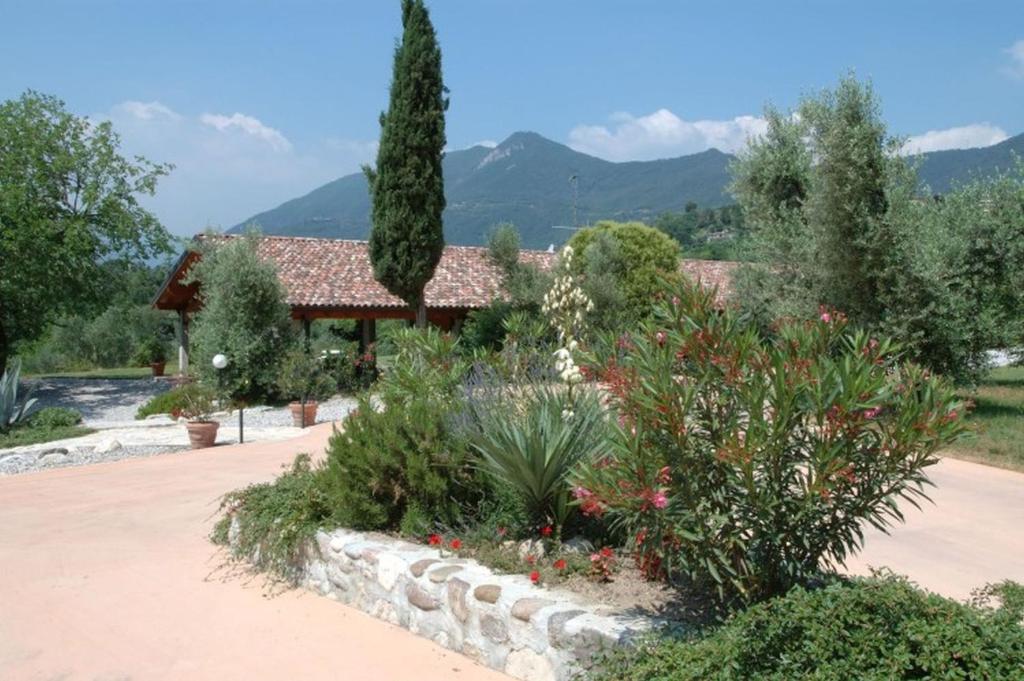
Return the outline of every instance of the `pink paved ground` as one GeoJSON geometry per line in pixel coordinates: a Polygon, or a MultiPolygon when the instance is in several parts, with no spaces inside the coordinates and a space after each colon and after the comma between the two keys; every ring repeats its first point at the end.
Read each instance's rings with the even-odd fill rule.
{"type": "MultiPolygon", "coordinates": [[[[39,472],[0,479],[0,679],[131,680],[169,679],[380,680],[495,680],[508,678],[390,625],[314,594],[296,589],[268,597],[262,581],[217,572],[222,560],[206,540],[220,494],[248,483],[272,478],[298,451],[321,452],[331,427],[325,424],[298,439],[39,472]]],[[[870,532],[864,553],[849,563],[852,571],[864,572],[868,565],[887,565],[932,590],[962,599],[983,582],[1012,578],[1024,583],[1024,475],[946,459],[932,470],[934,506],[907,510],[907,523],[888,536],[870,532]]]]}
{"type": "Polygon", "coordinates": [[[227,490],[272,477],[298,452],[322,450],[331,428],[324,424],[295,441],[253,444],[73,468],[56,469],[0,479],[0,679],[123,680],[291,680],[342,679],[346,680],[495,681],[508,678],[391,625],[312,593],[295,590],[269,596],[262,580],[216,572],[222,561],[206,538],[221,494],[227,490]]]}
{"type": "Polygon", "coordinates": [[[873,530],[867,532],[864,552],[850,560],[847,566],[852,573],[865,574],[872,567],[888,566],[895,572],[908,575],[923,588],[960,600],[968,598],[972,590],[987,583],[1011,579],[1024,583],[1024,474],[949,458],[928,469],[930,478],[936,486],[927,492],[934,503],[923,502],[920,511],[907,504],[903,505],[906,523],[893,529],[890,536],[873,530]]]}

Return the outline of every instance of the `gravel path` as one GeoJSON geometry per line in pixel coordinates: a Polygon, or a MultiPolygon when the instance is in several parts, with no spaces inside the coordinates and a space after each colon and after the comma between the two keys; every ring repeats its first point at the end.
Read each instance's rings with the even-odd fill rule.
{"type": "Polygon", "coordinates": [[[70,379],[50,378],[38,380],[34,396],[39,400],[39,407],[64,407],[76,409],[82,414],[84,425],[94,428],[102,428],[133,421],[138,408],[154,396],[171,389],[171,381],[164,379],[112,380],[94,379],[70,379]]]}
{"type": "MultiPolygon", "coordinates": [[[[83,413],[83,424],[99,432],[81,437],[0,450],[0,476],[16,474],[51,468],[81,465],[184,451],[189,449],[187,432],[183,425],[167,416],[159,415],[135,421],[136,410],[150,398],[169,389],[171,382],[164,380],[45,379],[40,381],[36,394],[41,406],[72,407],[83,413]]],[[[301,435],[304,431],[294,426],[289,408],[258,406],[244,409],[245,442],[286,440],[301,435]]],[[[356,400],[350,397],[335,397],[320,404],[317,416],[318,423],[343,420],[356,405],[356,400]]],[[[222,425],[217,437],[217,445],[238,443],[238,411],[213,415],[222,425]]]]}

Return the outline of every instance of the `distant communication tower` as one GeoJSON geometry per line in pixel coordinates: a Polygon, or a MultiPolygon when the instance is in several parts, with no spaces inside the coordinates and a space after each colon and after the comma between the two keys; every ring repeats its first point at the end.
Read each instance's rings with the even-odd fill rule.
{"type": "Polygon", "coordinates": [[[568,181],[573,190],[573,201],[572,206],[573,226],[574,230],[579,228],[577,215],[578,199],[578,176],[574,174],[569,177],[568,181]]]}

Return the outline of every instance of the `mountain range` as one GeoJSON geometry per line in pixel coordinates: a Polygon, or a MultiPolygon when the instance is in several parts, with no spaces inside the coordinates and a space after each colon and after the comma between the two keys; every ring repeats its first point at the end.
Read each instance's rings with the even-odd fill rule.
{"type": "MultiPolygon", "coordinates": [[[[474,246],[485,243],[489,230],[498,223],[511,222],[519,228],[524,248],[543,248],[566,241],[574,225],[583,225],[600,219],[649,220],[664,212],[682,210],[689,201],[708,208],[734,203],[727,188],[730,181],[729,166],[734,157],[715,149],[680,157],[654,161],[610,162],[584,154],[532,132],[516,132],[493,148],[480,146],[446,153],[444,164],[447,207],[443,217],[447,243],[474,246]]],[[[335,180],[244,221],[229,231],[236,232],[255,222],[266,234],[357,239],[367,239],[370,228],[370,202],[365,176],[359,172],[335,180]]],[[[1024,133],[990,147],[932,152],[921,155],[919,169],[922,186],[934,193],[944,193],[961,181],[1012,167],[1014,154],[1024,157],[1024,133]]]]}

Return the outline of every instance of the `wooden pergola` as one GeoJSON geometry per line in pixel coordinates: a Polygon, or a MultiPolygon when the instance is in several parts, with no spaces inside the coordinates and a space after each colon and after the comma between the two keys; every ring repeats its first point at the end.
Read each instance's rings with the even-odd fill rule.
{"type": "MultiPolygon", "coordinates": [[[[311,321],[318,319],[355,319],[360,323],[360,352],[375,341],[377,319],[413,319],[414,315],[404,301],[392,295],[373,278],[367,241],[268,236],[259,238],[257,248],[261,257],[273,262],[286,292],[292,318],[301,324],[308,338],[311,321]]],[[[490,260],[487,249],[478,247],[446,246],[432,280],[425,289],[428,321],[444,329],[457,331],[470,311],[488,306],[494,299],[503,296],[501,270],[490,260]]],[[[176,312],[178,318],[179,372],[187,372],[189,353],[189,319],[202,305],[198,285],[184,283],[187,273],[201,256],[199,250],[188,250],[181,255],[153,300],[154,308],[176,312]]],[[[556,256],[549,252],[521,251],[520,258],[546,269],[552,266],[556,256]]],[[[238,237],[226,236],[198,236],[197,241],[224,240],[238,237]]]]}

